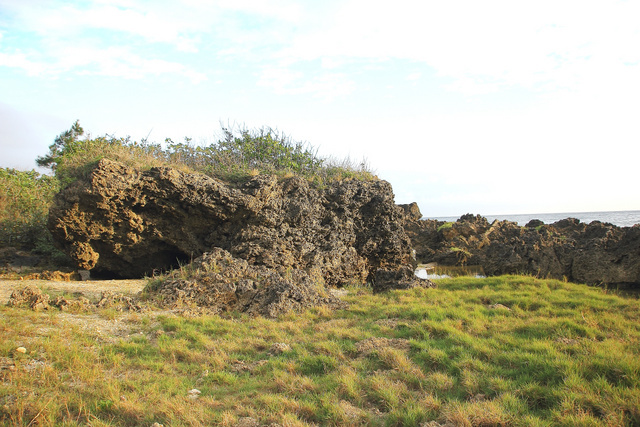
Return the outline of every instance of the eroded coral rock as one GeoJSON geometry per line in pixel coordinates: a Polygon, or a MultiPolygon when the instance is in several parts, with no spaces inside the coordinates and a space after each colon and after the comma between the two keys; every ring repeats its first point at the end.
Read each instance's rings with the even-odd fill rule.
{"type": "Polygon", "coordinates": [[[7,306],[14,307],[20,307],[29,308],[35,311],[46,310],[52,306],[49,303],[50,299],[49,295],[43,293],[40,289],[33,285],[29,285],[22,289],[13,291],[10,296],[7,306]]]}
{"type": "Polygon", "coordinates": [[[281,178],[259,175],[237,188],[205,175],[187,173],[164,167],[139,171],[114,161],[102,159],[87,179],[77,181],[57,195],[49,217],[49,228],[56,241],[81,269],[90,270],[92,274],[124,278],[142,277],[185,264],[216,247],[221,248],[252,266],[262,266],[272,270],[287,269],[318,272],[328,287],[373,281],[378,269],[395,270],[416,265],[410,241],[401,224],[402,212],[395,204],[391,185],[383,180],[361,181],[348,179],[328,184],[322,188],[312,187],[306,179],[299,177],[281,178]]]}
{"type": "Polygon", "coordinates": [[[422,263],[437,263],[441,265],[481,266],[487,275],[514,274],[529,274],[545,278],[567,279],[574,282],[593,284],[640,284],[640,225],[621,227],[597,221],[586,224],[572,217],[548,225],[533,219],[524,228],[511,221],[495,221],[491,224],[483,216],[466,214],[453,223],[431,220],[417,221],[405,218],[405,228],[413,243],[418,261],[422,263]]]}
{"type": "Polygon", "coordinates": [[[380,269],[376,270],[375,277],[372,288],[376,292],[382,292],[394,289],[409,289],[417,287],[430,288],[434,288],[437,286],[430,280],[416,277],[413,269],[409,267],[404,267],[402,268],[392,270],[388,269],[380,269]]]}
{"type": "Polygon", "coordinates": [[[345,307],[344,303],[326,291],[321,274],[314,276],[304,271],[296,269],[283,269],[279,271],[262,266],[252,266],[245,260],[234,257],[228,252],[219,248],[215,248],[196,260],[188,267],[188,271],[176,271],[173,277],[169,276],[153,284],[147,291],[156,301],[171,308],[205,307],[211,313],[234,311],[269,317],[274,317],[292,311],[300,311],[304,309],[319,306],[327,306],[331,308],[345,307]]]}
{"type": "Polygon", "coordinates": [[[58,296],[53,299],[34,285],[28,285],[21,289],[13,291],[6,306],[15,307],[28,308],[37,311],[43,310],[58,309],[62,311],[84,311],[96,308],[113,308],[119,311],[140,311],[144,309],[136,298],[117,293],[109,292],[104,292],[101,297],[100,301],[94,304],[88,299],[82,296],[73,298],[69,298],[62,296],[58,296]]]}

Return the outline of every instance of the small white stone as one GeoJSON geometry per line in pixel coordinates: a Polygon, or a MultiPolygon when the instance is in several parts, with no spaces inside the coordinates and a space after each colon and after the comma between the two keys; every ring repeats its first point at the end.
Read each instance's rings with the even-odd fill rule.
{"type": "Polygon", "coordinates": [[[194,400],[198,398],[201,393],[200,390],[194,388],[188,392],[188,398],[192,400],[194,400]]]}
{"type": "Polygon", "coordinates": [[[14,351],[25,354],[27,351],[25,347],[19,347],[14,351]]]}

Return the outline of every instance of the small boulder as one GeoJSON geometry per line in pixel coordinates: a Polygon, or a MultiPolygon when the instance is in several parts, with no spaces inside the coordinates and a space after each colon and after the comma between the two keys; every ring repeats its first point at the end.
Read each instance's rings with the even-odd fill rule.
{"type": "Polygon", "coordinates": [[[35,311],[46,310],[50,308],[50,304],[49,303],[50,297],[35,286],[30,285],[20,290],[16,290],[11,293],[10,298],[7,305],[11,307],[22,307],[29,308],[35,311]]]}
{"type": "Polygon", "coordinates": [[[201,392],[200,390],[194,388],[194,389],[189,390],[188,393],[187,397],[192,400],[195,400],[200,396],[201,392]]]}
{"type": "Polygon", "coordinates": [[[250,417],[241,417],[236,424],[235,427],[259,427],[260,423],[254,418],[250,417]]]}
{"type": "Polygon", "coordinates": [[[413,202],[409,204],[399,204],[398,207],[402,210],[404,214],[407,219],[415,221],[420,220],[423,216],[421,212],[417,203],[413,202]]]}
{"type": "Polygon", "coordinates": [[[374,292],[382,292],[394,289],[409,289],[417,287],[430,288],[434,288],[437,286],[430,280],[417,277],[413,269],[408,267],[397,269],[387,269],[381,268],[376,270],[375,279],[373,283],[373,288],[374,292]]]}

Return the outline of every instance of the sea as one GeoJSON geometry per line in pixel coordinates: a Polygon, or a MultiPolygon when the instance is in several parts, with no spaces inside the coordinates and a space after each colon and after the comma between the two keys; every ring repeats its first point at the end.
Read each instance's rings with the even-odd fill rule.
{"type": "MultiPolygon", "coordinates": [[[[604,223],[608,223],[622,227],[630,227],[636,224],[640,224],[640,210],[634,210],[630,211],[613,211],[591,212],[542,213],[530,214],[482,215],[490,222],[497,220],[506,220],[519,223],[518,225],[523,226],[533,219],[537,219],[542,221],[546,224],[551,224],[560,220],[568,218],[575,218],[587,224],[593,221],[599,221],[604,223]]],[[[435,219],[441,221],[455,222],[459,217],[449,216],[445,217],[425,217],[422,219],[435,219]]]]}

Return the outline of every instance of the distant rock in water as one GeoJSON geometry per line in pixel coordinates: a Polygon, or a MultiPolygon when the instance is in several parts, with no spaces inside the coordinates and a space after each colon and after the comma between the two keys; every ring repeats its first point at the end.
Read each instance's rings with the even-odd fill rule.
{"type": "Polygon", "coordinates": [[[327,286],[340,286],[351,283],[375,282],[376,277],[384,277],[384,289],[389,287],[389,277],[398,278],[402,288],[427,284],[411,274],[416,265],[410,240],[402,225],[402,210],[395,205],[391,185],[385,181],[344,180],[329,184],[321,189],[314,188],[302,177],[280,178],[262,175],[254,177],[237,188],[205,175],[188,173],[165,167],[141,171],[104,158],[97,165],[87,179],[75,182],[58,194],[51,209],[48,224],[54,239],[82,270],[91,270],[91,274],[123,278],[142,277],[186,263],[216,248],[221,248],[235,258],[245,260],[248,264],[277,270],[298,269],[321,278],[327,286]]]}
{"type": "Polygon", "coordinates": [[[452,224],[434,220],[417,221],[406,218],[405,229],[412,240],[418,261],[424,263],[435,262],[442,265],[481,265],[487,275],[514,274],[525,274],[569,280],[574,282],[590,284],[627,284],[640,285],[640,225],[622,228],[611,224],[594,221],[587,225],[572,217],[546,226],[542,221],[532,220],[523,227],[514,222],[504,221],[489,223],[485,217],[466,214],[452,224]]]}

